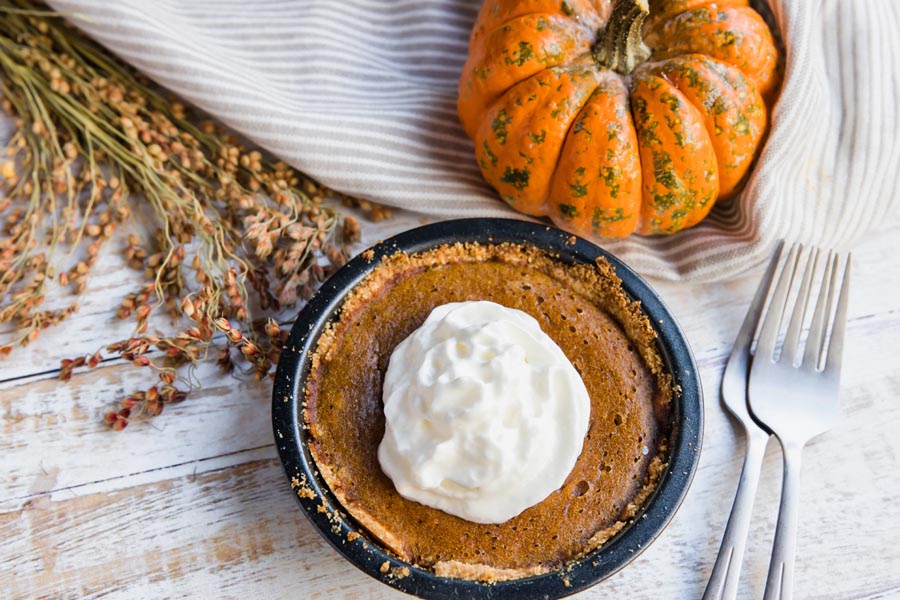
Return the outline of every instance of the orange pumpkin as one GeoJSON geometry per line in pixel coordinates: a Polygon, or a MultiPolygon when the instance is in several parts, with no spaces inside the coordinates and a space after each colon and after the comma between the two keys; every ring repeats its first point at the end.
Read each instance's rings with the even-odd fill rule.
{"type": "Polygon", "coordinates": [[[460,79],[458,108],[462,126],[475,143],[476,159],[484,176],[506,202],[518,211],[535,216],[547,216],[563,228],[606,236],[671,233],[696,224],[708,214],[716,200],[733,194],[744,180],[757,153],[767,125],[766,99],[771,99],[778,83],[779,57],[770,29],[745,0],[655,0],[620,0],[613,5],[609,0],[485,0],[471,35],[468,58],[460,79]]]}

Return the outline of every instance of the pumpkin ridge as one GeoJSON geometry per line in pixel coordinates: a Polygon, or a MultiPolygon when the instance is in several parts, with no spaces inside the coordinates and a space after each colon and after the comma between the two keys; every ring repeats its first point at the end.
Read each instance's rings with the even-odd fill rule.
{"type": "Polygon", "coordinates": [[[662,77],[647,73],[633,79],[631,92],[632,110],[637,135],[640,159],[643,175],[643,208],[637,231],[645,234],[670,233],[696,224],[711,210],[718,195],[718,178],[716,157],[700,113],[675,86],[662,77]]]}
{"type": "Polygon", "coordinates": [[[679,15],[704,6],[715,5],[720,8],[729,7],[745,7],[749,6],[749,0],[650,0],[650,14],[645,23],[644,31],[647,32],[657,27],[662,23],[678,16],[679,15]]]}
{"type": "Polygon", "coordinates": [[[564,223],[567,228],[575,231],[613,237],[627,236],[634,231],[640,216],[641,186],[641,168],[637,153],[637,141],[628,104],[628,91],[622,77],[611,71],[605,70],[598,73],[598,85],[574,119],[563,143],[552,179],[548,200],[548,213],[555,222],[564,223]],[[611,105],[615,107],[610,115],[607,111],[611,105]]]}
{"type": "Polygon", "coordinates": [[[554,15],[568,19],[572,25],[586,27],[592,34],[596,29],[608,16],[609,7],[605,7],[606,12],[589,0],[486,0],[481,7],[470,37],[470,45],[499,28],[520,17],[537,14],[554,15]]]}
{"type": "Polygon", "coordinates": [[[676,57],[663,62],[651,71],[674,85],[700,113],[716,155],[718,170],[720,200],[731,196],[743,179],[753,160],[765,127],[766,114],[763,101],[756,90],[737,68],[703,55],[695,54],[676,57]]]}
{"type": "Polygon", "coordinates": [[[598,84],[595,71],[581,67],[555,67],[538,72],[532,77],[511,88],[490,107],[476,136],[476,155],[484,177],[498,190],[505,201],[516,209],[536,216],[546,214],[546,206],[552,175],[556,168],[562,146],[575,118],[598,84]]]}
{"type": "Polygon", "coordinates": [[[575,35],[565,27],[566,18],[548,13],[535,13],[518,17],[486,34],[478,51],[471,53],[463,68],[458,94],[458,110],[463,127],[471,138],[475,133],[477,120],[494,102],[510,89],[545,69],[563,65],[577,58],[588,50],[593,40],[593,32],[583,28],[575,35]]]}
{"type": "Polygon", "coordinates": [[[770,97],[778,83],[778,52],[769,28],[757,12],[748,6],[721,6],[711,3],[680,13],[644,32],[645,43],[653,50],[654,59],[659,60],[687,54],[702,54],[735,66],[755,85],[763,97],[770,97]]]}

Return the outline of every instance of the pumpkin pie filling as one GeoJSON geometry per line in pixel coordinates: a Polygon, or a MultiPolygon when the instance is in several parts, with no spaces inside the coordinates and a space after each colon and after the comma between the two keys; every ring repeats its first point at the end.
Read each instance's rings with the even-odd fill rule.
{"type": "Polygon", "coordinates": [[[309,447],[319,471],[345,510],[396,556],[444,576],[493,581],[534,575],[558,568],[602,544],[622,528],[638,512],[655,487],[665,465],[673,386],[655,344],[656,334],[637,303],[627,298],[612,268],[602,259],[594,265],[568,265],[531,246],[511,244],[455,244],[416,254],[397,253],[384,259],[345,300],[338,318],[328,326],[318,342],[306,388],[304,418],[309,431],[309,447]],[[581,376],[590,396],[591,414],[582,452],[561,488],[511,519],[499,524],[477,524],[402,497],[379,465],[378,448],[385,430],[381,388],[391,353],[397,345],[422,324],[434,308],[448,302],[487,300],[529,313],[562,350],[581,376]]]}

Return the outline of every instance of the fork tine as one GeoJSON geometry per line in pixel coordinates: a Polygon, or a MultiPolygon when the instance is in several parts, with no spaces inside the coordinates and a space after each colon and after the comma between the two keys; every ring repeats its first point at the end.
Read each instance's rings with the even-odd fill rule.
{"type": "Polygon", "coordinates": [[[760,332],[755,355],[757,357],[772,357],[776,343],[784,311],[789,290],[795,273],[801,245],[795,243],[792,247],[780,275],[777,286],[771,300],[760,332]]]}
{"type": "Polygon", "coordinates": [[[802,364],[812,369],[817,369],[826,327],[825,315],[827,314],[826,305],[827,299],[830,295],[829,289],[831,285],[832,273],[836,257],[833,252],[829,251],[818,297],[804,352],[802,364]]]}
{"type": "Polygon", "coordinates": [[[833,323],[831,338],[829,343],[824,372],[835,379],[839,379],[844,338],[846,329],[851,267],[851,255],[848,254],[842,280],[840,295],[833,323]]]}
{"type": "Polygon", "coordinates": [[[806,264],[803,280],[792,313],[786,336],[784,342],[780,361],[785,361],[793,366],[799,351],[799,338],[809,302],[811,282],[816,269],[820,252],[818,248],[810,248],[806,264]]]}
{"type": "Polygon", "coordinates": [[[771,287],[777,267],[782,256],[784,247],[784,240],[780,240],[776,246],[773,256],[758,286],[735,341],[734,348],[749,348],[763,309],[766,297],[771,287]]]}

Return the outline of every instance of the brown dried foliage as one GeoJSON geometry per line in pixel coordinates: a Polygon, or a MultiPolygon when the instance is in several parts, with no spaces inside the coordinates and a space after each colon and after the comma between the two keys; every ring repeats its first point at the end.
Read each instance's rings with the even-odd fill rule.
{"type": "Polygon", "coordinates": [[[166,404],[184,400],[190,381],[178,376],[179,368],[213,358],[223,371],[244,370],[262,378],[271,374],[287,335],[271,317],[309,297],[318,284],[346,261],[346,244],[360,239],[359,221],[322,204],[324,196],[335,196],[377,221],[390,215],[388,210],[369,202],[338,195],[286,165],[250,148],[212,121],[200,121],[181,103],[165,96],[134,71],[41,6],[18,0],[0,0],[0,89],[3,109],[16,119],[16,129],[0,165],[0,323],[14,324],[14,335],[0,342],[0,357],[34,340],[42,330],[63,320],[78,309],[74,301],[60,310],[41,308],[53,285],[83,294],[92,268],[118,228],[132,227],[123,250],[126,264],[142,273],[147,283],[123,298],[116,316],[136,321],[133,337],[107,345],[105,353],[61,361],[60,379],[68,380],[76,368],[97,366],[104,358],[119,357],[156,372],[159,384],[126,396],[103,420],[115,430],[123,429],[138,416],[158,416],[166,404]],[[167,312],[183,328],[172,333],[148,334],[153,314],[167,312]]]}

